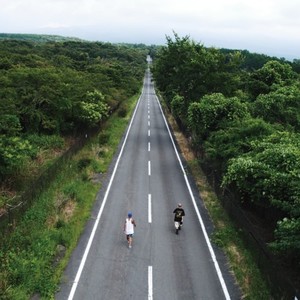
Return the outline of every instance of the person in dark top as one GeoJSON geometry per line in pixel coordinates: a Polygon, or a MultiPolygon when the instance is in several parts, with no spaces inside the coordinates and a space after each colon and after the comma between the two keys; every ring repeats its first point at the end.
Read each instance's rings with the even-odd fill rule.
{"type": "Polygon", "coordinates": [[[176,230],[176,234],[178,234],[180,229],[181,229],[183,221],[183,217],[185,216],[185,212],[183,208],[181,203],[178,203],[177,208],[173,211],[174,215],[174,221],[176,230]]]}

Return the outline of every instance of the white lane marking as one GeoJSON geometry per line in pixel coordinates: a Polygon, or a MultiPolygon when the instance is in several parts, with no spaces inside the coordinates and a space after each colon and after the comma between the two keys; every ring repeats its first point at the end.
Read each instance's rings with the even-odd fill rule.
{"type": "Polygon", "coordinates": [[[205,239],[207,245],[211,256],[214,263],[215,268],[218,275],[219,280],[223,290],[224,295],[226,300],[230,300],[231,299],[225,282],[221,271],[217,260],[213,249],[208,236],[204,223],[199,210],[196,203],[192,190],[185,171],[178,152],[171,133],[167,122],[158,98],[156,95],[156,98],[166,126],[174,149],[178,160],[182,171],[184,176],[185,181],[191,197],[193,205],[195,210],[202,229],[205,239]]]}
{"type": "Polygon", "coordinates": [[[152,203],[151,194],[148,194],[148,223],[152,223],[152,203]]]}
{"type": "Polygon", "coordinates": [[[149,141],[148,143],[148,151],[149,153],[151,149],[151,145],[149,141]]]}
{"type": "MultiPolygon", "coordinates": [[[[98,225],[103,212],[112,183],[114,179],[117,168],[124,149],[130,130],[134,119],[136,114],[136,112],[141,100],[141,95],[136,106],[132,117],[122,146],[117,160],[111,177],[108,186],[103,200],[96,219],[90,236],[86,247],[78,269],[69,295],[68,300],[72,300],[74,296],[81,276],[86,260],[92,244],[98,225]]],[[[143,95],[143,90],[142,93],[143,95]]]]}
{"type": "Polygon", "coordinates": [[[150,128],[148,131],[148,135],[150,138],[150,128]]]}
{"type": "Polygon", "coordinates": [[[151,176],[151,161],[148,161],[148,175],[151,176]]]}
{"type": "Polygon", "coordinates": [[[150,115],[148,115],[148,119],[150,119],[150,115]]]}
{"type": "Polygon", "coordinates": [[[153,300],[153,271],[152,266],[148,266],[148,300],[153,300]]]}
{"type": "Polygon", "coordinates": [[[150,126],[150,121],[148,121],[148,126],[150,126]]]}

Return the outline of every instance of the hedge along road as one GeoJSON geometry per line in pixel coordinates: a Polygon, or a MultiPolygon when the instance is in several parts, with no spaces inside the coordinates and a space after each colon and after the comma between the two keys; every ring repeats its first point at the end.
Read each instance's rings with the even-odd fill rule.
{"type": "Polygon", "coordinates": [[[212,230],[212,226],[193,182],[187,175],[154,90],[149,69],[146,73],[142,92],[127,130],[111,168],[110,175],[98,195],[92,215],[66,269],[60,289],[55,299],[99,299],[103,300],[134,299],[159,299],[173,300],[180,299],[240,299],[240,292],[228,270],[226,260],[222,252],[210,243],[209,236],[212,230]],[[133,247],[129,250],[123,230],[123,225],[128,211],[132,212],[137,224],[133,240],[133,247]],[[176,236],[173,221],[173,212],[178,202],[182,203],[186,213],[182,230],[176,236]]]}

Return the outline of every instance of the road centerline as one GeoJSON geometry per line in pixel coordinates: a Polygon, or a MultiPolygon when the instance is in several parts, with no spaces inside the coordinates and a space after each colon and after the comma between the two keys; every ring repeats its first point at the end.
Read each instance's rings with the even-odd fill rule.
{"type": "Polygon", "coordinates": [[[148,161],[148,175],[151,176],[151,161],[148,161]]]}
{"type": "Polygon", "coordinates": [[[152,300],[153,298],[153,270],[152,266],[148,266],[148,300],[152,300]]]}
{"type": "Polygon", "coordinates": [[[151,194],[148,194],[148,223],[152,223],[152,199],[151,194]]]}

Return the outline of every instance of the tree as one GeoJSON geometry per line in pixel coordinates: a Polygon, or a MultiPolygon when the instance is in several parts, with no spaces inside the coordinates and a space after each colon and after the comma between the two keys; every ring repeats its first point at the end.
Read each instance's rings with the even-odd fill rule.
{"type": "Polygon", "coordinates": [[[22,167],[24,162],[31,157],[34,157],[36,154],[36,150],[32,147],[28,141],[23,139],[19,137],[8,137],[4,135],[0,135],[0,176],[2,179],[12,174],[16,174],[22,167]]]}
{"type": "Polygon", "coordinates": [[[247,117],[240,119],[229,122],[225,128],[212,132],[207,141],[205,142],[204,147],[207,158],[212,161],[216,161],[223,165],[225,170],[225,168],[229,159],[240,156],[247,153],[252,150],[252,145],[254,141],[259,141],[264,138],[272,134],[279,129],[272,125],[259,118],[247,117]]]}
{"type": "Polygon", "coordinates": [[[188,105],[187,101],[185,101],[184,97],[177,94],[173,97],[173,98],[171,102],[171,110],[173,115],[177,120],[178,121],[184,124],[185,127],[186,125],[187,115],[188,105]]]}
{"type": "Polygon", "coordinates": [[[275,239],[270,245],[273,250],[281,254],[292,263],[297,263],[296,268],[299,268],[300,232],[300,184],[299,180],[300,168],[300,135],[286,132],[277,132],[264,139],[263,141],[255,141],[252,146],[254,149],[246,154],[230,160],[228,169],[223,179],[223,186],[235,185],[241,195],[242,201],[246,201],[254,204],[256,208],[261,207],[267,208],[269,213],[278,208],[284,217],[278,220],[278,214],[275,214],[277,223],[277,227],[274,232],[275,239]]]}
{"type": "Polygon", "coordinates": [[[227,96],[232,96],[234,91],[238,89],[240,85],[239,66],[242,61],[242,57],[239,52],[231,53],[226,55],[214,48],[205,48],[202,44],[196,43],[187,36],[181,38],[174,32],[174,41],[167,35],[167,47],[162,47],[154,62],[153,73],[158,87],[165,96],[169,105],[173,98],[177,94],[183,97],[187,103],[189,103],[209,93],[222,93],[227,96]]]}
{"type": "Polygon", "coordinates": [[[270,92],[272,87],[276,85],[280,86],[289,85],[297,78],[297,73],[294,72],[290,64],[284,63],[278,61],[272,60],[265,63],[263,67],[255,71],[251,74],[249,83],[248,84],[248,89],[249,93],[256,97],[261,94],[266,94],[270,92]]]}
{"type": "Polygon", "coordinates": [[[89,127],[93,127],[97,125],[97,124],[108,116],[109,108],[109,106],[104,102],[105,98],[102,93],[96,90],[92,92],[87,92],[85,99],[79,103],[79,109],[77,118],[78,118],[80,122],[81,122],[89,127]]]}
{"type": "Polygon", "coordinates": [[[268,207],[272,206],[277,208],[284,212],[287,216],[300,217],[300,208],[299,204],[300,198],[300,184],[299,180],[300,168],[300,135],[286,132],[279,132],[271,135],[260,141],[255,141],[251,144],[252,150],[244,155],[231,159],[226,173],[223,180],[223,185],[225,186],[233,183],[245,199],[254,203],[268,207]]]}
{"type": "Polygon", "coordinates": [[[274,233],[275,235],[275,241],[270,243],[270,247],[278,254],[282,255],[285,261],[289,260],[295,267],[299,269],[300,247],[300,217],[296,218],[284,218],[277,222],[277,227],[274,233]]]}
{"type": "Polygon", "coordinates": [[[195,102],[191,104],[188,109],[188,127],[192,134],[195,139],[205,140],[212,132],[220,129],[225,127],[227,123],[236,120],[241,119],[249,115],[248,109],[246,104],[240,102],[240,101],[237,97],[227,98],[223,95],[219,93],[207,95],[201,98],[199,102],[195,102]]]}
{"type": "Polygon", "coordinates": [[[295,85],[285,86],[275,90],[267,94],[259,95],[253,104],[253,112],[255,116],[261,117],[268,122],[274,123],[278,123],[287,126],[293,126],[296,130],[300,130],[300,90],[299,86],[295,85]]]}
{"type": "Polygon", "coordinates": [[[3,135],[12,136],[16,136],[20,134],[22,129],[20,123],[19,118],[15,115],[3,114],[1,115],[0,116],[0,134],[3,135]]]}

